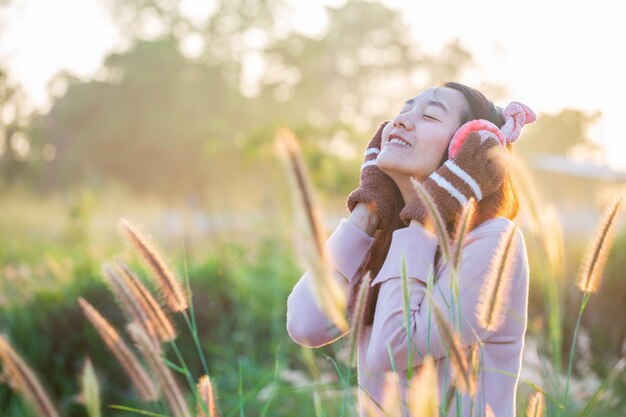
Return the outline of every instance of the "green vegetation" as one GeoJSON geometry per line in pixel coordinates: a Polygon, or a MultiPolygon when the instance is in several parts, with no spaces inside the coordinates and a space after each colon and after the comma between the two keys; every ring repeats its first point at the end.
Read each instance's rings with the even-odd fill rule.
{"type": "MultiPolygon", "coordinates": [[[[317,416],[354,415],[355,392],[343,388],[356,385],[356,373],[340,360],[347,340],[313,351],[294,344],[285,329],[286,299],[302,270],[286,178],[274,155],[273,135],[279,125],[294,130],[323,208],[334,216],[326,219],[329,230],[343,214],[344,198],[357,184],[361,149],[377,124],[394,113],[407,96],[439,81],[458,80],[477,64],[458,40],[428,55],[408,37],[409,29],[397,12],[374,2],[347,1],[343,6],[328,10],[328,28],[317,38],[295,33],[281,34],[280,23],[285,4],[279,0],[219,1],[214,13],[205,24],[194,23],[169,7],[167,1],[107,1],[126,37],[128,48],[109,55],[97,75],[86,80],[61,72],[52,83],[53,105],[46,114],[32,113],[0,62],[0,113],[11,115],[0,122],[0,330],[35,372],[63,416],[87,416],[86,408],[77,401],[87,356],[98,380],[103,417],[137,415],[112,405],[147,409],[137,398],[128,378],[79,308],[78,297],[86,299],[116,327],[131,346],[121,310],[102,279],[101,264],[119,254],[148,283],[149,272],[123,243],[117,231],[118,218],[126,217],[145,225],[181,278],[188,280],[193,298],[198,336],[217,392],[222,416],[317,416]],[[250,56],[260,56],[267,62],[256,86],[249,87],[241,74],[250,56]],[[183,55],[180,45],[188,36],[199,36],[205,44],[197,57],[183,55]],[[149,38],[143,34],[142,17],[156,16],[164,28],[161,36],[149,38]],[[256,35],[265,41],[244,43],[256,35]]],[[[625,355],[626,328],[620,319],[626,312],[625,266],[626,230],[620,228],[598,292],[590,298],[581,317],[569,389],[570,407],[563,416],[626,416],[626,378],[616,363],[625,355]]],[[[537,346],[538,363],[528,363],[530,381],[519,382],[518,415],[523,415],[535,382],[551,394],[562,393],[568,361],[581,300],[575,281],[589,235],[568,240],[560,272],[550,268],[540,237],[526,233],[531,272],[528,339],[529,360],[537,346]]],[[[525,156],[537,151],[565,154],[575,146],[593,148],[585,129],[597,118],[572,108],[552,115],[542,115],[525,133],[518,150],[525,156]]],[[[593,200],[595,183],[583,186],[572,179],[544,178],[538,184],[554,199],[574,194],[574,205],[593,200]]],[[[176,343],[195,381],[205,372],[192,337],[182,316],[172,315],[179,333],[176,343]]],[[[36,415],[2,377],[0,385],[0,415],[31,417],[36,415]]],[[[508,94],[501,85],[476,85],[489,98],[497,102],[508,94]]],[[[177,354],[166,344],[166,358],[179,365],[177,354]]],[[[556,416],[558,410],[547,400],[547,415],[556,416]]],[[[188,389],[184,375],[175,375],[180,386],[188,389]]],[[[149,410],[160,413],[159,404],[149,410]]]]}

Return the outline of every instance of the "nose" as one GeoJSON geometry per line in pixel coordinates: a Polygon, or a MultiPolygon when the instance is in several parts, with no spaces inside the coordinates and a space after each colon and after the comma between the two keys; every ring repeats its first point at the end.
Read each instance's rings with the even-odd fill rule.
{"type": "Polygon", "coordinates": [[[406,115],[406,113],[402,113],[398,115],[393,119],[393,123],[394,127],[401,127],[405,129],[406,130],[411,130],[413,129],[413,125],[409,118],[406,115]]]}

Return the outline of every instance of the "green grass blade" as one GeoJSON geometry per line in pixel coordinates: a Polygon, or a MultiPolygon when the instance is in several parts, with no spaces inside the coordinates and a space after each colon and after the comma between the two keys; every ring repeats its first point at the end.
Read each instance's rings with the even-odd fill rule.
{"type": "Polygon", "coordinates": [[[401,275],[403,299],[403,306],[406,336],[407,337],[408,365],[406,373],[408,381],[410,380],[412,375],[413,351],[412,347],[410,313],[411,315],[410,306],[410,301],[408,277],[406,266],[405,257],[403,255],[401,261],[401,275]]]}
{"type": "Polygon", "coordinates": [[[157,413],[146,410],[120,405],[113,404],[108,406],[109,408],[132,412],[138,414],[154,417],[169,417],[168,415],[162,414],[157,413]]]}

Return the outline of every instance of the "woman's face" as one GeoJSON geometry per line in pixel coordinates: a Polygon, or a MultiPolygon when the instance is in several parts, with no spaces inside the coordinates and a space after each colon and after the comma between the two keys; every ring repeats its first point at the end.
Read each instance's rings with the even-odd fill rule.
{"type": "Polygon", "coordinates": [[[386,173],[397,182],[412,177],[423,180],[438,167],[452,136],[461,123],[461,115],[467,106],[464,96],[461,92],[447,87],[432,87],[425,90],[405,103],[398,114],[383,128],[381,142],[381,151],[377,158],[377,164],[382,171],[386,173]]]}

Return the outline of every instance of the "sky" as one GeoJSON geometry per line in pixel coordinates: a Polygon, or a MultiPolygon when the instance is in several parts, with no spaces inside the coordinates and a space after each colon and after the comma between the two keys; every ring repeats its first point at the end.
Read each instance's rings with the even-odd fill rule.
{"type": "MultiPolygon", "coordinates": [[[[591,138],[606,149],[607,163],[614,168],[626,171],[626,138],[621,128],[622,115],[625,111],[626,84],[622,78],[626,71],[626,49],[618,42],[626,38],[626,26],[622,21],[621,2],[605,0],[586,2],[574,0],[527,0],[523,2],[506,2],[491,0],[460,1],[456,0],[419,1],[383,0],[385,4],[401,12],[418,44],[427,52],[435,52],[452,39],[459,38],[462,44],[479,61],[480,69],[468,75],[467,83],[485,81],[507,85],[511,93],[507,100],[495,103],[503,107],[510,101],[521,101],[537,112],[557,112],[564,108],[574,108],[592,112],[600,110],[603,116],[590,132],[591,138]]],[[[13,78],[22,85],[34,106],[45,110],[49,105],[46,86],[53,74],[65,69],[85,78],[93,76],[108,53],[121,47],[119,34],[101,0],[13,0],[13,4],[2,19],[4,27],[0,28],[0,59],[6,63],[13,78]]],[[[290,20],[293,27],[304,34],[314,35],[323,31],[326,20],[323,5],[338,6],[345,0],[289,0],[294,15],[290,20]]],[[[211,0],[182,0],[181,4],[184,11],[199,20],[210,13],[214,5],[211,0]]]]}

